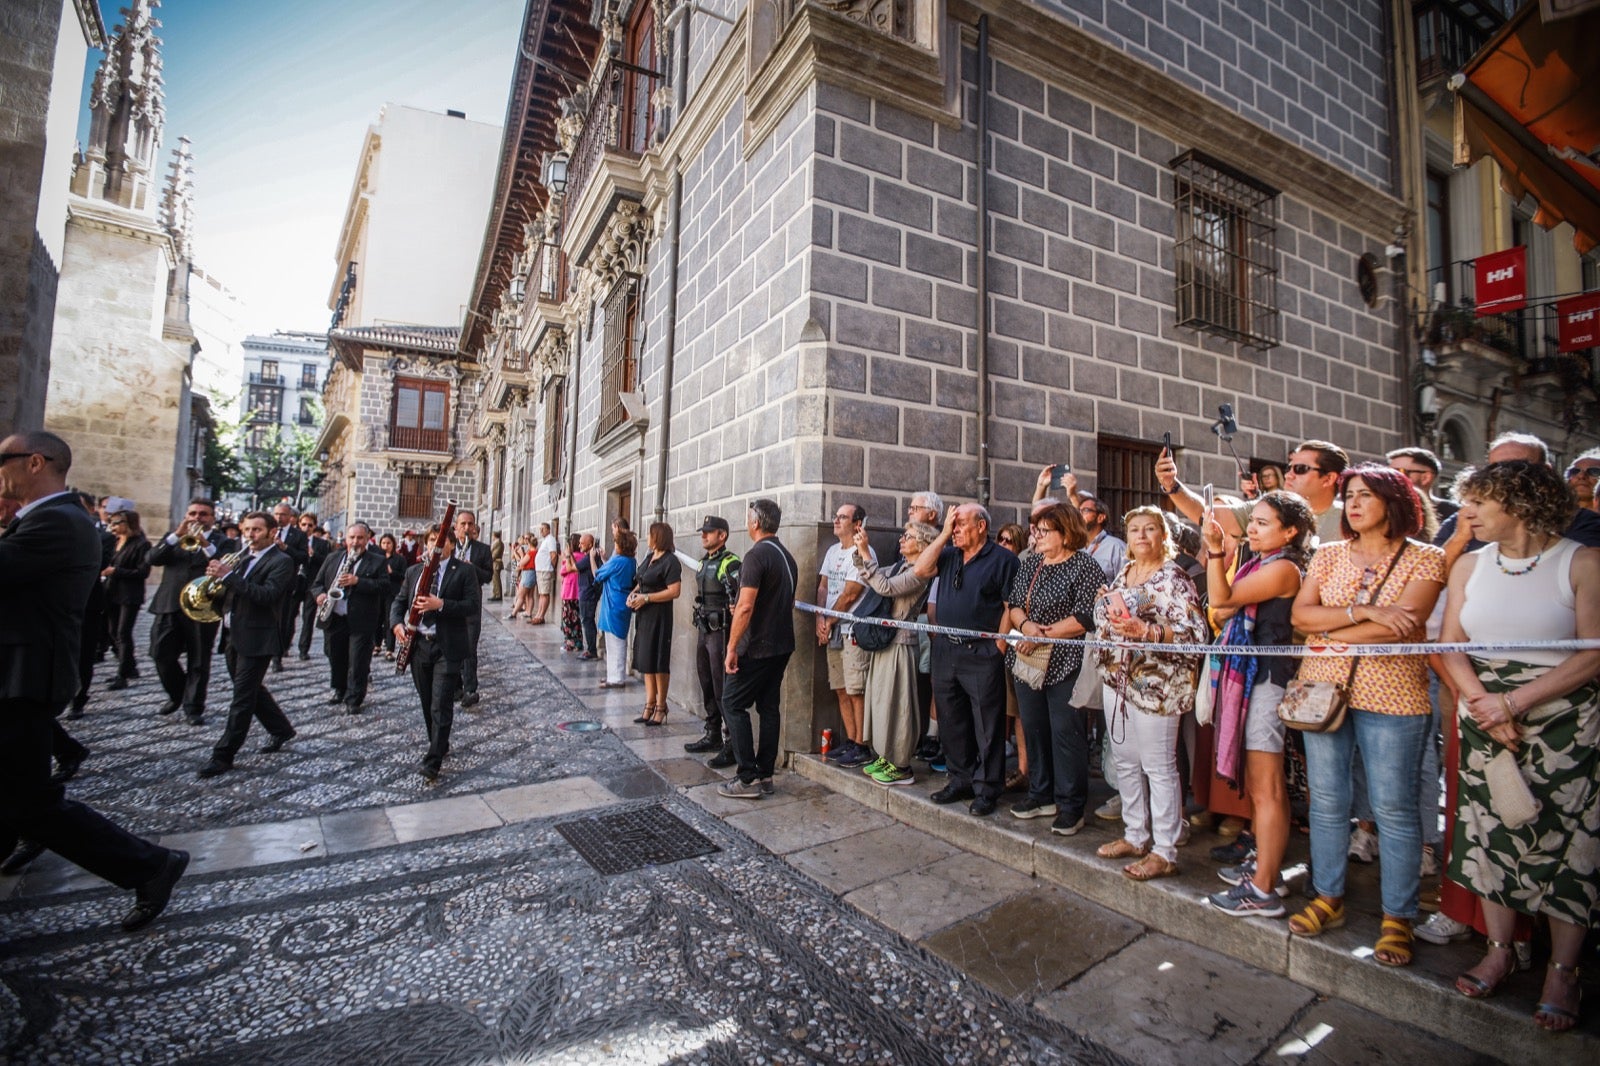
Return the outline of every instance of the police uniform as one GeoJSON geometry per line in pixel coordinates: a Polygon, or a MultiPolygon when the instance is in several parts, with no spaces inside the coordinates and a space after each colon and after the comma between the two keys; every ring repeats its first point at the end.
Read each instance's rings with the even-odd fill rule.
{"type": "MultiPolygon", "coordinates": [[[[696,577],[696,591],[693,619],[697,634],[696,659],[705,710],[705,723],[702,737],[684,746],[689,753],[719,752],[719,758],[728,757],[721,706],[724,687],[724,665],[727,649],[727,634],[738,593],[740,559],[724,545],[721,549],[704,556],[696,577]]],[[[698,532],[730,532],[727,521],[717,516],[707,516],[698,532]]]]}

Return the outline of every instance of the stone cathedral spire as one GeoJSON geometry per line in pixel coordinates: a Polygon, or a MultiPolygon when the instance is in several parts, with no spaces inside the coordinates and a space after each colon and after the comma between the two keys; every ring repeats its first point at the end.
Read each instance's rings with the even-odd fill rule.
{"type": "Polygon", "coordinates": [[[173,240],[178,260],[188,262],[193,260],[194,210],[193,197],[193,159],[190,139],[180,136],[169,165],[161,205],[161,222],[173,240]]]}
{"type": "Polygon", "coordinates": [[[153,188],[165,117],[160,40],[155,34],[160,24],[153,14],[160,0],[135,0],[121,11],[122,17],[93,80],[90,98],[91,125],[88,145],[77,160],[71,187],[76,194],[153,215],[155,211],[153,188]]]}

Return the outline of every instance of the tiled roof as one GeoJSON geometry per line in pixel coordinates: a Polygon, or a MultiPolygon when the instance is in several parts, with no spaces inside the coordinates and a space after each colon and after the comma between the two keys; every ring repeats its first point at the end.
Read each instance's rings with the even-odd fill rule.
{"type": "Polygon", "coordinates": [[[456,326],[385,326],[337,328],[329,332],[330,341],[369,347],[399,348],[408,350],[452,354],[457,351],[460,329],[456,326]]]}

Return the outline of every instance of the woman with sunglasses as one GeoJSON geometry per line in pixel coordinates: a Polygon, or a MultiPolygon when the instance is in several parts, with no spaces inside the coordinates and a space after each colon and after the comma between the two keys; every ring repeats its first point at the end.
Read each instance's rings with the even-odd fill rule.
{"type": "MultiPolygon", "coordinates": [[[[1551,959],[1533,1021],[1541,1028],[1561,1032],[1578,1024],[1578,960],[1600,896],[1595,867],[1600,850],[1600,754],[1594,739],[1600,735],[1600,651],[1563,652],[1528,649],[1489,656],[1452,652],[1441,656],[1451,684],[1459,694],[1456,820],[1450,849],[1449,878],[1481,897],[1489,950],[1479,964],[1457,978],[1456,989],[1470,998],[1488,998],[1517,968],[1513,943],[1518,914],[1549,918],[1551,959]],[[1539,805],[1533,820],[1511,827],[1497,808],[1486,767],[1505,750],[1514,754],[1516,768],[1539,805]]],[[[1482,642],[1600,638],[1600,549],[1584,548],[1562,535],[1576,510],[1572,490],[1544,463],[1514,460],[1463,471],[1455,485],[1460,517],[1487,546],[1462,557],[1451,571],[1443,640],[1482,642]]]]}
{"type": "Polygon", "coordinates": [[[118,669],[108,687],[112,691],[127,689],[129,680],[139,676],[135,658],[133,632],[137,617],[145,599],[145,587],[151,568],[149,560],[150,544],[142,530],[139,513],[131,510],[111,514],[107,529],[117,538],[111,561],[102,571],[118,669]]]}
{"type": "MultiPolygon", "coordinates": [[[[1309,938],[1345,924],[1344,891],[1350,832],[1352,763],[1358,743],[1365,764],[1368,795],[1378,827],[1383,917],[1373,956],[1382,966],[1409,966],[1413,956],[1413,922],[1417,916],[1422,848],[1418,795],[1423,749],[1432,722],[1426,657],[1412,656],[1306,656],[1298,670],[1297,679],[1346,686],[1348,710],[1337,730],[1304,733],[1310,793],[1311,851],[1315,899],[1289,922],[1293,934],[1309,938]]],[[[1405,474],[1370,462],[1345,470],[1338,480],[1344,540],[1323,544],[1314,557],[1294,603],[1291,621],[1315,643],[1356,645],[1424,640],[1425,624],[1444,585],[1443,550],[1410,538],[1422,529],[1423,508],[1415,488],[1405,474]]]]}

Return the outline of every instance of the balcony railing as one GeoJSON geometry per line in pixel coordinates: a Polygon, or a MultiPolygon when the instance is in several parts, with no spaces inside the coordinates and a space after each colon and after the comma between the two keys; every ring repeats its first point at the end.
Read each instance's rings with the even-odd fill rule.
{"type": "Polygon", "coordinates": [[[563,214],[563,232],[572,211],[598,170],[605,152],[617,152],[635,159],[647,149],[654,131],[651,116],[651,102],[658,80],[655,72],[612,57],[591,81],[594,97],[589,100],[582,129],[573,147],[568,167],[563,214]]]}
{"type": "Polygon", "coordinates": [[[1419,0],[1413,7],[1417,53],[1417,74],[1419,84],[1457,72],[1489,40],[1515,8],[1515,0],[1419,0]]]}
{"type": "Polygon", "coordinates": [[[1481,316],[1476,313],[1474,260],[1463,260],[1427,272],[1429,301],[1443,295],[1443,303],[1421,314],[1425,343],[1437,349],[1472,343],[1490,349],[1515,361],[1521,374],[1532,375],[1569,371],[1576,365],[1583,365],[1586,382],[1595,381],[1596,349],[1565,353],[1559,352],[1559,326],[1556,306],[1550,303],[1481,316]]]}
{"type": "Polygon", "coordinates": [[[281,374],[275,373],[268,374],[259,372],[250,372],[248,376],[248,384],[282,387],[286,385],[286,380],[281,374]]]}
{"type": "Polygon", "coordinates": [[[389,448],[397,450],[427,452],[446,452],[450,450],[448,429],[426,429],[411,427],[389,426],[389,448]]]}

